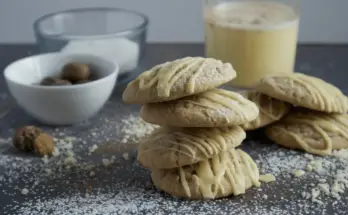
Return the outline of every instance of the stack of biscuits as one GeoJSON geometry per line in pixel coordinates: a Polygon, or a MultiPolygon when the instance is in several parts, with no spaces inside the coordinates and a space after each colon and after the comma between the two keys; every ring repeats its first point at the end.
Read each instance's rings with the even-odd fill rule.
{"type": "MultiPolygon", "coordinates": [[[[280,145],[288,148],[301,150],[318,155],[330,155],[334,149],[348,148],[348,98],[336,87],[318,78],[299,73],[283,74],[264,77],[256,87],[252,94],[258,94],[278,102],[278,107],[274,106],[272,109],[279,113],[276,122],[266,127],[266,135],[272,140],[280,145]],[[280,102],[283,102],[281,107],[280,102]]],[[[260,116],[263,115],[260,107],[260,116]]]]}
{"type": "Polygon", "coordinates": [[[250,156],[241,150],[236,149],[246,137],[245,131],[254,130],[265,127],[266,133],[269,138],[280,145],[292,149],[297,149],[318,155],[330,155],[334,149],[348,148],[348,98],[336,87],[318,78],[299,73],[287,74],[280,74],[264,77],[253,91],[238,93],[217,88],[231,80],[237,76],[231,65],[214,59],[197,57],[188,57],[156,66],[140,75],[133,81],[129,83],[123,95],[125,103],[142,104],[141,117],[147,122],[161,126],[155,131],[138,146],[138,160],[144,166],[152,170],[152,180],[156,187],[175,196],[185,197],[195,199],[211,199],[242,194],[249,188],[253,186],[259,186],[261,178],[257,166],[250,156]]]}
{"type": "Polygon", "coordinates": [[[336,87],[318,78],[300,73],[294,73],[292,74],[280,74],[264,77],[258,84],[253,91],[241,93],[248,99],[252,101],[258,106],[260,112],[258,119],[240,126],[247,131],[265,127],[266,135],[276,143],[287,148],[300,150],[317,155],[331,155],[333,150],[338,149],[348,148],[348,98],[336,87]]]}
{"type": "Polygon", "coordinates": [[[250,156],[240,149],[236,149],[246,137],[246,133],[241,126],[252,126],[259,122],[259,110],[256,104],[238,93],[216,88],[236,77],[236,73],[230,64],[213,59],[198,57],[188,57],[156,66],[140,75],[133,81],[129,83],[123,94],[123,99],[126,103],[141,104],[141,117],[147,122],[161,126],[139,144],[138,151],[138,160],[144,166],[151,169],[151,175],[154,185],[160,189],[172,195],[194,199],[213,199],[233,195],[243,194],[250,187],[260,185],[258,168],[250,156]]]}
{"type": "Polygon", "coordinates": [[[277,144],[287,148],[300,150],[317,155],[331,155],[333,150],[338,149],[348,148],[348,98],[336,87],[318,78],[300,73],[293,73],[291,74],[280,74],[263,77],[253,91],[242,93],[246,98],[252,101],[258,106],[260,113],[257,119],[241,126],[246,131],[265,127],[266,135],[277,144]]]}

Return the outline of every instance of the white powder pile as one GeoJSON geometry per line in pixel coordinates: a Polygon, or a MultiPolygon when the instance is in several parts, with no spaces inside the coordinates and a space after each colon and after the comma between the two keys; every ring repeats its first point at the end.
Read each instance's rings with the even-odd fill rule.
{"type": "MultiPolygon", "coordinates": [[[[147,123],[137,115],[131,114],[127,116],[120,119],[115,119],[108,117],[101,117],[100,120],[101,121],[99,125],[96,125],[84,132],[84,138],[80,138],[83,144],[86,144],[86,141],[82,139],[88,139],[88,143],[93,143],[89,149],[91,154],[97,149],[92,147],[99,147],[101,142],[115,142],[115,144],[121,143],[124,144],[135,144],[139,143],[141,139],[148,135],[157,128],[160,126],[147,123]],[[92,146],[95,144],[97,146],[92,146]]],[[[83,145],[81,146],[84,148],[87,146],[83,145]]]]}
{"type": "Polygon", "coordinates": [[[120,74],[134,69],[137,67],[140,49],[137,43],[127,39],[123,38],[107,38],[105,39],[81,40],[73,40],[68,43],[61,51],[62,53],[67,54],[77,54],[81,53],[85,54],[87,53],[97,55],[107,59],[109,59],[118,63],[120,67],[120,74]]]}
{"type": "Polygon", "coordinates": [[[121,131],[123,135],[121,142],[121,143],[125,143],[129,142],[133,143],[137,143],[144,137],[148,135],[152,132],[157,128],[159,127],[159,126],[147,123],[139,117],[138,116],[130,115],[130,116],[122,120],[123,127],[122,127],[121,131]]]}

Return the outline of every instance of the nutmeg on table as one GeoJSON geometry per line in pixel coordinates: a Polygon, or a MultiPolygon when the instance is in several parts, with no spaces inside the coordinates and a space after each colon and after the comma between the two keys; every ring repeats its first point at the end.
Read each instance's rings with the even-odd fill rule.
{"type": "Polygon", "coordinates": [[[34,126],[25,126],[20,128],[16,129],[13,139],[13,143],[14,147],[26,152],[33,152],[41,156],[47,155],[51,155],[54,149],[55,144],[54,141],[53,137],[43,131],[39,128],[34,126]]]}

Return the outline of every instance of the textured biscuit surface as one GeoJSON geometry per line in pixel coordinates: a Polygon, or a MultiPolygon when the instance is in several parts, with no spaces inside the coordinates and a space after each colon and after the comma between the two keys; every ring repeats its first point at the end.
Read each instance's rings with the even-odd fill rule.
{"type": "Polygon", "coordinates": [[[294,105],[314,110],[330,113],[338,113],[345,114],[348,110],[348,98],[336,87],[318,78],[299,73],[294,73],[292,74],[284,74],[264,77],[256,87],[256,91],[257,91],[277,99],[285,101],[294,105]]]}
{"type": "Polygon", "coordinates": [[[182,98],[177,100],[165,102],[148,104],[142,106],[141,111],[141,116],[145,121],[150,123],[164,126],[187,127],[218,127],[240,125],[254,120],[258,117],[259,111],[258,107],[252,102],[242,96],[241,94],[234,92],[221,89],[213,89],[202,93],[182,98]]]}
{"type": "Polygon", "coordinates": [[[244,194],[246,190],[253,186],[260,186],[259,177],[259,171],[255,163],[250,156],[241,150],[230,149],[231,150],[223,152],[211,158],[211,159],[202,161],[193,165],[165,170],[153,169],[151,175],[154,185],[158,188],[174,196],[183,197],[193,199],[212,199],[224,197],[231,195],[237,195],[244,194]]]}
{"type": "Polygon", "coordinates": [[[138,161],[144,166],[149,168],[164,169],[173,168],[196,163],[203,160],[206,160],[222,152],[239,146],[246,136],[246,134],[243,129],[238,126],[233,127],[213,128],[160,128],[154,132],[142,142],[140,144],[138,148],[138,161]]]}
{"type": "Polygon", "coordinates": [[[141,74],[134,80],[128,84],[123,94],[123,100],[127,103],[142,104],[159,102],[173,100],[183,97],[199,93],[219,86],[230,81],[236,77],[236,73],[231,64],[210,58],[194,57],[187,57],[158,65],[147,71],[141,74]]]}
{"type": "Polygon", "coordinates": [[[286,115],[289,111],[291,107],[289,103],[282,101],[273,98],[258,92],[253,91],[249,91],[244,93],[245,97],[256,104],[258,106],[259,110],[259,116],[254,120],[244,124],[240,126],[246,130],[252,130],[260,128],[270,124],[279,120],[286,115]]]}
{"type": "Polygon", "coordinates": [[[313,154],[324,155],[330,155],[333,149],[337,149],[348,148],[348,114],[341,115],[339,114],[329,114],[320,112],[305,110],[291,113],[283,119],[267,128],[266,131],[268,137],[277,143],[285,147],[303,150],[313,154]]]}

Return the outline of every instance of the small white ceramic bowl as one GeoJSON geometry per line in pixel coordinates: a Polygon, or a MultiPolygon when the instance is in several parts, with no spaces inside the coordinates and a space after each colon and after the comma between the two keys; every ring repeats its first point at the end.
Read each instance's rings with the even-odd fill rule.
{"type": "Polygon", "coordinates": [[[9,65],[5,68],[4,74],[10,93],[21,107],[32,116],[43,123],[53,125],[65,125],[74,124],[85,120],[97,114],[105,104],[109,98],[115,85],[119,69],[118,65],[112,62],[97,56],[80,54],[70,55],[63,55],[59,53],[51,53],[27,57],[14,62],[9,65]],[[92,65],[97,73],[98,79],[88,83],[76,85],[62,86],[40,86],[39,84],[42,79],[48,76],[54,76],[58,75],[63,65],[69,62],[75,62],[86,63],[92,65]]]}

